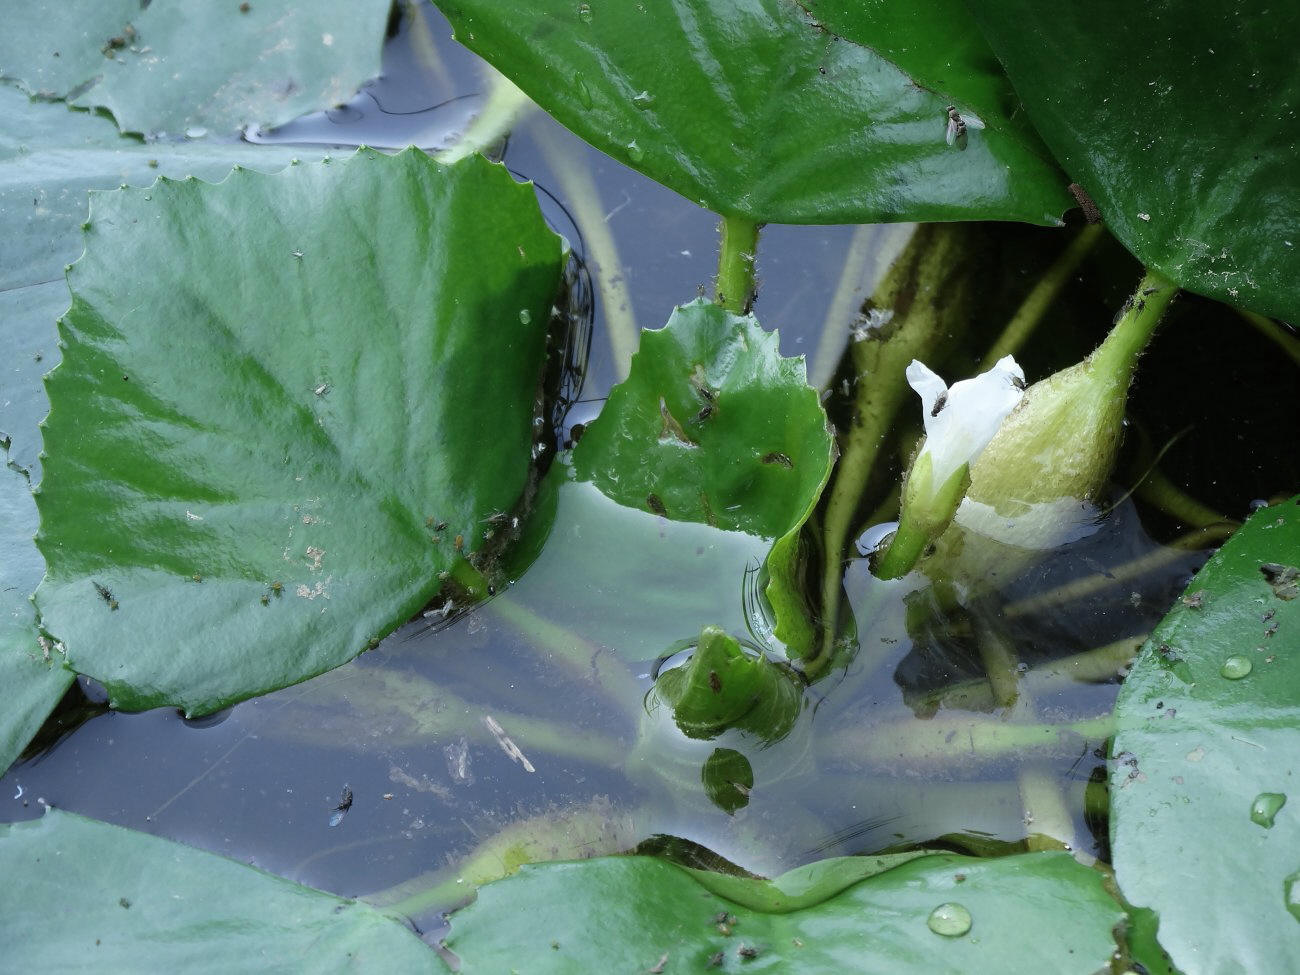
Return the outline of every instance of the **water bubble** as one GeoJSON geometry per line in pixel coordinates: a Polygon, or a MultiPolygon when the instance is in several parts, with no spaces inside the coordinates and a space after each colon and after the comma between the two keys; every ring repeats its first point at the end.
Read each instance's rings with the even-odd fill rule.
{"type": "Polygon", "coordinates": [[[1296,919],[1300,921],[1300,870],[1284,878],[1284,903],[1286,908],[1296,919]]]}
{"type": "Polygon", "coordinates": [[[522,325],[529,325],[532,320],[531,312],[527,309],[520,309],[518,315],[519,320],[522,325]]]}
{"type": "Polygon", "coordinates": [[[577,13],[580,20],[584,23],[591,23],[593,18],[592,10],[589,4],[584,2],[577,5],[577,13]]]}
{"type": "Polygon", "coordinates": [[[205,138],[208,134],[208,130],[200,126],[193,126],[185,129],[185,136],[189,139],[195,140],[205,138]]]}
{"type": "Polygon", "coordinates": [[[650,93],[646,90],[644,90],[633,96],[631,100],[634,106],[640,109],[647,109],[655,102],[655,96],[650,93]]]}
{"type": "Polygon", "coordinates": [[[1256,796],[1251,805],[1250,816],[1252,822],[1267,829],[1273,827],[1275,817],[1287,801],[1286,795],[1281,793],[1271,793],[1265,792],[1256,796]]]}
{"type": "Polygon", "coordinates": [[[968,910],[962,905],[948,901],[938,906],[932,911],[927,920],[927,925],[934,933],[947,937],[959,937],[968,933],[972,925],[972,919],[968,910]]]}
{"type": "Polygon", "coordinates": [[[644,152],[637,142],[634,140],[627,144],[626,149],[629,158],[633,163],[640,162],[644,157],[644,152]]]}
{"type": "Polygon", "coordinates": [[[1253,666],[1249,658],[1241,655],[1234,655],[1224,660],[1219,671],[1223,677],[1230,680],[1235,680],[1243,678],[1251,672],[1253,666]]]}
{"type": "Polygon", "coordinates": [[[586,84],[582,74],[578,72],[575,76],[574,82],[577,96],[580,103],[584,109],[590,110],[594,106],[594,101],[590,91],[586,84]]]}

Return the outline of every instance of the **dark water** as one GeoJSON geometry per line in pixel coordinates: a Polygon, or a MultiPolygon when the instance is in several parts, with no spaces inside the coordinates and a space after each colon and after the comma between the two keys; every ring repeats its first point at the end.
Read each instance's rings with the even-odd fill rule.
{"type": "MultiPolygon", "coordinates": [[[[859,653],[808,692],[807,708],[786,740],[764,747],[732,731],[715,742],[689,742],[643,700],[656,659],[714,623],[740,635],[763,626],[754,611],[754,575],[768,541],[619,508],[585,485],[564,482],[546,545],[506,592],[471,614],[415,620],[358,660],[318,679],[188,724],[171,712],[98,715],[0,779],[0,818],[36,816],[37,800],[203,847],[327,890],[362,895],[447,867],[509,824],[534,815],[562,822],[576,808],[619,819],[616,847],[664,834],[688,839],[748,869],[769,874],[817,857],[935,842],[993,852],[1036,831],[1025,818],[1020,794],[1026,774],[1055,783],[1079,848],[1104,856],[1104,825],[1085,815],[1087,785],[1105,761],[1105,733],[1063,733],[1057,746],[1028,756],[976,744],[1003,713],[979,697],[944,698],[945,688],[982,678],[976,635],[991,629],[1015,647],[1034,701],[1018,718],[1066,726],[1108,714],[1118,683],[1061,679],[1051,661],[1149,632],[1205,555],[1160,548],[1189,526],[1148,503],[1122,499],[1094,531],[1034,566],[963,615],[926,607],[915,582],[881,583],[855,562],[844,580],[859,653]],[[747,805],[731,816],[711,803],[701,788],[700,766],[718,746],[743,751],[755,774],[747,805]],[[1043,600],[1040,595],[1089,577],[1099,582],[1072,600],[1043,600]],[[329,825],[346,787],[354,801],[336,826],[329,825]],[[530,764],[509,757],[500,737],[508,737],[530,764]],[[1129,576],[1123,568],[1145,558],[1150,571],[1129,576]]],[[[535,110],[512,133],[502,155],[512,171],[536,182],[545,212],[593,273],[596,317],[584,382],[566,424],[589,421],[617,376],[611,321],[655,328],[712,281],[716,237],[715,218],[591,149],[535,110]],[[604,229],[614,238],[616,255],[599,243],[604,229]]],[[[1295,374],[1265,340],[1243,328],[1212,362],[1203,350],[1233,326],[1217,305],[1184,298],[1142,366],[1118,486],[1144,463],[1141,443],[1168,447],[1163,467],[1178,484],[1231,517],[1298,480],[1286,410],[1266,403],[1294,401],[1295,374]]],[[[484,75],[433,9],[422,5],[389,42],[383,76],[346,106],[250,139],[437,149],[453,142],[483,103],[484,75]]],[[[783,353],[807,355],[814,384],[832,379],[855,312],[906,237],[906,228],[769,227],[761,244],[759,318],[780,331],[783,353]]],[[[1066,292],[1069,314],[1021,358],[1031,379],[1080,358],[1096,343],[1125,292],[1096,282],[1137,280],[1124,255],[1103,247],[1066,292]]],[[[1001,260],[977,311],[1001,322],[1060,242],[1031,227],[989,231],[1001,260]]],[[[575,836],[581,851],[600,852],[599,845],[575,836]]]]}

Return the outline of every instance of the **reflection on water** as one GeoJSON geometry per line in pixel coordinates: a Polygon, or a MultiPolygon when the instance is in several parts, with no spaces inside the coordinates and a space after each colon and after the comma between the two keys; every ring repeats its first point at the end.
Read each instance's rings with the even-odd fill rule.
{"type": "MultiPolygon", "coordinates": [[[[356,661],[324,676],[201,721],[185,722],[171,712],[99,716],[0,780],[0,818],[35,816],[40,798],[77,812],[192,843],[344,895],[396,889],[385,900],[435,912],[516,854],[575,856],[614,851],[665,834],[698,844],[746,869],[769,875],[819,857],[934,843],[985,853],[1003,852],[1042,825],[1026,819],[1026,797],[1043,781],[1060,793],[1068,828],[1082,849],[1105,852],[1085,792],[1103,760],[1108,715],[1126,654],[1158,620],[1204,556],[1159,546],[1146,535],[1131,501],[1118,505],[1089,533],[1031,560],[974,599],[956,600],[928,586],[923,574],[881,583],[856,559],[845,574],[847,655],[806,693],[791,733],[769,743],[732,728],[710,742],[684,738],[665,708],[646,705],[656,660],[712,624],[764,646],[771,638],[756,584],[768,541],[622,508],[571,477],[564,462],[553,464],[507,568],[514,584],[471,614],[435,606],[356,661]],[[1002,685],[986,676],[997,654],[1005,665],[1002,685]]],[[[587,148],[536,113],[511,139],[506,161],[519,173],[556,186],[543,142],[561,140],[567,165],[591,167],[604,201],[602,218],[617,240],[633,318],[655,328],[712,276],[713,218],[587,148]]],[[[473,58],[446,41],[447,27],[426,4],[390,44],[385,75],[346,106],[249,139],[437,147],[463,128],[479,106],[473,58]]],[[[857,306],[872,282],[846,275],[837,256],[869,238],[851,228],[771,228],[763,240],[761,316],[772,310],[785,354],[823,350],[812,374],[830,376],[843,343],[822,340],[825,309],[857,306]]],[[[555,376],[570,425],[593,417],[616,372],[600,307],[583,394],[575,364],[587,359],[585,331],[558,356],[555,376]]],[[[583,228],[543,189],[547,216],[583,255],[583,228]]],[[[590,284],[575,271],[577,304],[590,300],[590,284]]]]}

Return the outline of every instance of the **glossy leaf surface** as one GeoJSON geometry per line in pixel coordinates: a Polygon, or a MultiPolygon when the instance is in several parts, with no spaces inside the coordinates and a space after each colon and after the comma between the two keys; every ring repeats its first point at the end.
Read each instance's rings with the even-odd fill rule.
{"type": "Polygon", "coordinates": [[[48,575],[36,598],[46,627],[68,645],[70,665],[104,682],[115,706],[132,709],[171,704],[196,714],[318,674],[350,658],[415,612],[442,586],[439,576],[482,547],[485,519],[516,504],[526,482],[531,448],[533,399],[545,351],[545,328],[560,277],[560,240],[546,228],[531,189],[478,157],[447,170],[414,149],[393,158],[364,150],[347,161],[296,167],[271,177],[239,171],[219,185],[168,182],[96,198],[84,257],[69,274],[74,306],[63,320],[64,361],[47,379],[52,406],[45,428],[46,472],[38,500],[48,575]],[[141,270],[124,289],[122,268],[141,270]]]}
{"type": "Polygon", "coordinates": [[[1159,942],[1186,973],[1288,971],[1300,968],[1300,893],[1295,884],[1300,865],[1300,800],[1295,787],[1300,767],[1300,590],[1300,506],[1294,501],[1261,510],[1207,563],[1140,653],[1115,707],[1118,725],[1111,776],[1112,840],[1117,880],[1127,900],[1159,914],[1159,942]]]}
{"type": "Polygon", "coordinates": [[[55,5],[18,3],[7,8],[5,30],[0,35],[0,77],[19,81],[27,91],[45,98],[64,98],[82,107],[108,109],[125,132],[179,135],[202,127],[226,134],[248,124],[277,123],[346,101],[364,81],[378,74],[380,51],[390,6],[387,0],[360,0],[345,4],[320,4],[281,0],[213,4],[143,3],[138,0],[71,0],[55,5]]]}
{"type": "Polygon", "coordinates": [[[367,905],[296,884],[242,864],[156,837],[52,809],[38,819],[0,827],[0,874],[12,880],[0,889],[0,935],[6,947],[5,966],[14,971],[170,971],[226,973],[237,970],[268,972],[446,972],[444,964],[407,926],[367,905]]]}
{"type": "Polygon", "coordinates": [[[40,580],[44,564],[35,548],[34,537],[37,526],[36,506],[25,476],[13,467],[0,463],[0,688],[4,689],[0,706],[0,776],[6,770],[31,739],[72,682],[74,674],[63,667],[58,649],[49,645],[42,649],[30,597],[40,580]]]}
{"type": "Polygon", "coordinates": [[[236,163],[267,171],[282,169],[295,157],[318,158],[321,150],[236,143],[194,142],[145,144],[120,135],[110,120],[60,105],[33,101],[15,88],[0,85],[0,350],[0,434],[11,438],[11,460],[32,473],[33,484],[40,480],[38,424],[49,408],[41,378],[60,358],[55,320],[70,304],[63,269],[80,255],[85,245],[80,228],[88,214],[88,189],[109,190],[124,183],[146,187],[162,175],[177,179],[190,175],[209,180],[224,178],[236,163]]]}
{"type": "Polygon", "coordinates": [[[766,333],[752,316],[736,316],[702,299],[677,309],[662,330],[644,331],[627,380],[613,389],[599,417],[589,427],[573,453],[574,473],[620,503],[675,519],[778,539],[768,559],[769,597],[779,614],[801,604],[788,595],[795,585],[796,538],[826,484],[832,461],[833,441],[816,391],[807,385],[803,358],[782,358],[775,333],[766,333]]]}
{"type": "MultiPolygon", "coordinates": [[[[593,145],[709,209],[766,223],[864,223],[894,220],[1010,219],[1053,224],[1068,203],[1061,175],[1034,137],[985,91],[1002,87],[1000,75],[977,44],[950,51],[952,92],[978,94],[983,128],[970,126],[966,151],[946,144],[947,106],[957,95],[925,89],[926,77],[913,77],[867,45],[870,29],[849,40],[827,31],[799,5],[785,0],[673,0],[660,3],[578,3],[562,0],[439,0],[461,41],[499,68],[553,116],[593,145]]],[[[930,45],[937,13],[890,22],[907,30],[890,41],[896,47],[930,45]]]]}
{"type": "Polygon", "coordinates": [[[1300,146],[1295,111],[1300,99],[1300,67],[1292,40],[1300,29],[1300,7],[1254,0],[1230,4],[1189,4],[1160,0],[1135,6],[1116,0],[1064,8],[1020,0],[969,4],[1005,67],[1040,133],[1067,172],[1094,198],[1108,227],[1141,261],[1186,288],[1271,315],[1300,321],[1300,295],[1294,285],[1300,270],[1300,170],[1295,163],[1300,146]],[[1122,42],[1117,42],[1116,25],[1122,25],[1122,42]]]}
{"type": "MultiPolygon", "coordinates": [[[[817,972],[898,973],[1094,973],[1105,965],[1114,947],[1110,929],[1123,915],[1102,888],[1101,877],[1064,854],[1046,853],[987,860],[950,855],[924,856],[868,878],[826,899],[786,913],[763,913],[709,892],[690,871],[645,857],[612,858],[524,867],[512,877],[482,888],[475,903],[452,916],[452,931],[445,944],[461,958],[463,973],[498,972],[524,967],[533,972],[646,971],[659,964],[662,972],[777,970],[817,972]],[[932,910],[947,902],[959,902],[973,917],[969,933],[954,938],[937,935],[926,924],[932,910]]],[[[767,896],[768,881],[751,881],[760,897],[767,896]]]]}

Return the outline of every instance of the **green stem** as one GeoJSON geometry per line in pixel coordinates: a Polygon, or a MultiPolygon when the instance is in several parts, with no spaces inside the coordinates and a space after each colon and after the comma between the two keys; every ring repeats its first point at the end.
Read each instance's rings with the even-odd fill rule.
{"type": "Polygon", "coordinates": [[[857,380],[852,421],[838,439],[841,451],[822,516],[823,552],[820,604],[823,619],[822,642],[806,664],[812,677],[830,660],[838,619],[842,569],[850,537],[857,525],[856,516],[874,474],[880,474],[878,463],[895,430],[897,416],[911,393],[903,373],[913,358],[943,358],[967,325],[976,276],[972,260],[976,240],[970,227],[960,224],[929,224],[918,227],[866,305],[884,320],[850,345],[849,356],[857,380]]]}
{"type": "Polygon", "coordinates": [[[1215,511],[1192,497],[1171,481],[1159,469],[1152,469],[1134,491],[1137,496],[1173,518],[1192,528],[1203,528],[1218,524],[1236,525],[1240,523],[1215,511]]]}
{"type": "Polygon", "coordinates": [[[714,297],[718,304],[736,314],[748,314],[756,296],[756,253],[760,224],[740,217],[723,215],[720,224],[720,246],[718,270],[714,297]]]}
{"type": "Polygon", "coordinates": [[[1100,740],[1112,735],[1114,725],[1113,716],[1107,715],[1060,724],[1040,723],[1011,723],[991,717],[936,718],[923,722],[910,718],[897,722],[866,724],[827,736],[821,746],[822,753],[827,759],[894,768],[902,766],[953,767],[1000,759],[1030,751],[1077,748],[1077,739],[1100,740]]]}
{"type": "Polygon", "coordinates": [[[601,311],[609,338],[616,377],[620,382],[628,376],[631,358],[637,348],[639,334],[633,305],[615,241],[602,207],[599,193],[588,166],[572,150],[561,144],[551,127],[539,127],[536,138],[588,248],[587,262],[592,271],[599,294],[601,311]]]}
{"type": "MultiPolygon", "coordinates": [[[[1115,679],[1132,660],[1149,634],[1139,634],[1056,660],[1030,669],[1020,680],[1020,688],[1027,693],[1037,696],[1052,693],[1076,683],[1091,683],[1115,679]]],[[[991,711],[998,705],[989,681],[982,679],[958,683],[915,699],[913,707],[919,716],[929,717],[941,709],[972,711],[991,711]]]]}
{"type": "Polygon", "coordinates": [[[1043,319],[1047,311],[1082,261],[1101,239],[1103,232],[1101,225],[1085,226],[1037,282],[1023,301],[987,354],[980,366],[980,371],[986,371],[1005,355],[1012,355],[1019,351],[1043,319]]]}
{"type": "Polygon", "coordinates": [[[1138,358],[1163,318],[1164,313],[1178,292],[1178,287],[1157,272],[1148,270],[1106,339],[1090,358],[1093,368],[1102,372],[1130,376],[1138,358]]]}
{"type": "Polygon", "coordinates": [[[434,155],[435,160],[446,165],[450,165],[473,154],[480,152],[502,140],[516,124],[519,118],[533,106],[528,96],[502,75],[488,67],[490,74],[490,85],[489,94],[482,109],[455,143],[434,155]]]}
{"type": "Polygon", "coordinates": [[[1270,319],[1256,313],[1243,309],[1238,308],[1237,310],[1244,320],[1270,341],[1275,344],[1298,365],[1300,365],[1300,339],[1286,331],[1284,327],[1270,319]]]}
{"type": "Polygon", "coordinates": [[[646,689],[617,657],[613,652],[605,651],[561,626],[543,618],[507,594],[486,604],[484,608],[496,614],[526,637],[528,646],[544,653],[548,664],[559,664],[575,681],[598,684],[633,728],[638,723],[646,689]]]}
{"type": "Polygon", "coordinates": [[[1056,606],[1085,598],[1109,587],[1123,584],[1144,574],[1169,565],[1185,557],[1187,553],[1225,539],[1235,531],[1235,526],[1228,524],[1217,524],[1190,532],[1166,546],[1119,566],[1105,574],[1094,575],[1062,585],[1008,605],[1003,610],[1004,618],[1012,618],[1035,614],[1056,606]]]}
{"type": "Polygon", "coordinates": [[[989,686],[992,691],[994,703],[1000,708],[1010,708],[1015,704],[1020,693],[1019,688],[1020,676],[1017,671],[1018,657],[1011,642],[1002,631],[981,615],[974,615],[973,626],[980,657],[986,672],[989,686]]]}

